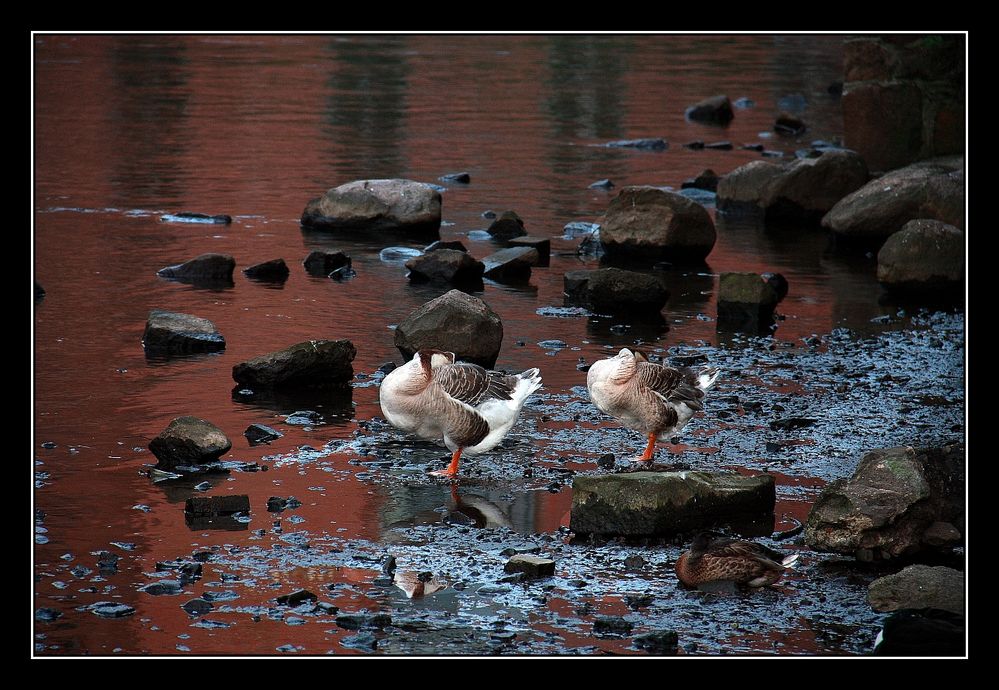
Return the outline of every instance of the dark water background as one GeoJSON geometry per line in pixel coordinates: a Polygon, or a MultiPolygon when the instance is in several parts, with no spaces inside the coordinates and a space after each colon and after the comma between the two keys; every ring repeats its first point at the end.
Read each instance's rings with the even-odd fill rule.
{"type": "MultiPolygon", "coordinates": [[[[718,242],[702,272],[674,272],[665,325],[613,333],[608,322],[538,315],[539,308],[562,305],[562,274],[595,262],[576,258],[577,239],[561,239],[567,221],[597,221],[615,193],[587,188],[595,180],[673,186],[709,167],[721,175],[761,155],[738,146],[755,142],[790,155],[813,140],[842,137],[840,100],[826,88],[841,77],[842,36],[43,36],[34,43],[35,278],[47,291],[34,313],[34,506],[45,513],[34,554],[35,604],[64,611],[60,622],[36,625],[36,649],[47,654],[173,653],[268,654],[291,638],[264,623],[239,625],[238,633],[193,628],[179,604],[191,597],[153,597],[136,591],[157,562],[212,546],[246,548],[250,532],[193,532],[184,525],[182,507],[192,488],[155,486],[139,472],[154,459],[145,447],[175,416],[190,414],[213,421],[235,441],[227,460],[280,459],[269,472],[216,478],[211,493],[249,493],[257,529],[271,526],[263,505],[271,494],[301,498],[307,527],[343,540],[386,543],[386,525],[432,522],[447,490],[439,486],[383,485],[350,461],[360,423],[378,416],[377,387],[361,377],[346,410],[324,400],[244,402],[233,400],[232,364],[308,339],[350,338],[358,348],[354,371],[371,377],[384,362],[401,362],[390,328],[443,288],[409,286],[402,264],[380,262],[378,250],[401,242],[304,232],[297,221],[306,202],[334,185],[361,178],[401,177],[436,183],[442,174],[467,170],[473,181],[444,191],[442,239],[462,239],[478,259],[495,248],[466,234],[487,226],[482,211],[515,209],[531,234],[552,237],[552,267],[535,270],[528,286],[514,288],[487,282],[481,297],[503,318],[505,337],[497,365],[506,369],[543,368],[545,405],[585,401],[585,377],[576,367],[640,338],[651,348],[742,347],[714,330],[716,274],[729,270],[781,271],[792,285],[774,341],[794,347],[842,326],[867,334],[898,327],[897,306],[884,300],[870,257],[835,252],[823,232],[803,227],[775,231],[718,218],[718,242]],[[159,307],[213,320],[227,340],[225,353],[167,361],[146,360],[140,340],[148,312],[159,307]],[[159,279],[156,270],[208,251],[232,254],[237,262],[234,287],[210,290],[159,279]],[[726,129],[686,122],[685,107],[716,93],[753,100],[726,129]],[[343,283],[306,276],[300,261],[314,248],[340,249],[351,255],[358,277],[343,283]],[[239,269],[282,256],[293,272],[280,288],[247,281],[239,269]],[[106,620],[75,608],[102,600],[126,601],[139,610],[128,619],[106,620]],[[162,223],[163,212],[231,213],[231,226],[162,223]],[[241,431],[254,421],[280,427],[285,436],[270,446],[248,447],[241,431]],[[772,133],[773,117],[782,110],[799,114],[811,129],[797,140],[772,133]],[[665,152],[602,148],[604,141],[661,136],[671,143],[665,152]],[[98,580],[92,553],[107,548],[123,556],[118,574],[98,580]],[[300,408],[325,411],[328,424],[308,428],[284,425],[284,416],[300,408]],[[296,450],[303,445],[345,451],[321,453],[326,475],[296,450]],[[731,140],[735,151],[688,150],[683,142],[731,140]],[[553,353],[536,343],[559,338],[570,347],[553,353]],[[66,571],[80,564],[96,572],[79,578],[66,571]],[[111,542],[135,543],[123,552],[111,542]]],[[[507,497],[516,532],[551,533],[566,522],[572,491],[524,490],[507,497]]],[[[536,427],[549,462],[591,469],[597,450],[578,458],[567,435],[580,425],[569,419],[536,427]]],[[[287,587],[369,583],[375,571],[344,567],[332,573],[303,566],[270,574],[287,587]]],[[[306,653],[323,653],[339,635],[334,625],[302,625],[292,632],[306,653]]],[[[795,632],[789,652],[856,652],[857,643],[817,643],[815,634],[795,632]]],[[[786,482],[806,486],[805,499],[833,477],[805,469],[786,482]]],[[[641,440],[621,431],[607,440],[607,450],[626,456],[641,440]]],[[[740,651],[773,651],[770,635],[748,636],[740,651]]],[[[593,639],[567,634],[556,653],[593,644],[593,639]]],[[[363,593],[346,596],[353,607],[371,603],[363,593]]],[[[625,643],[611,641],[600,648],[622,651],[625,643]]],[[[793,380],[774,386],[795,395],[793,380]]],[[[803,518],[807,501],[789,510],[803,518]]],[[[614,425],[595,417],[591,429],[614,425]]]]}

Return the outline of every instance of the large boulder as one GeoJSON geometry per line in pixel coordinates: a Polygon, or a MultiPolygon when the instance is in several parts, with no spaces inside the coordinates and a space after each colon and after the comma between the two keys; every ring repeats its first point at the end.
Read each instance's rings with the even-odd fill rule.
{"type": "Polygon", "coordinates": [[[265,354],[233,366],[232,378],[243,387],[270,389],[340,387],[346,386],[353,377],[352,362],[356,354],[355,346],[348,340],[317,340],[300,343],[281,351],[265,354]]]}
{"type": "Polygon", "coordinates": [[[960,228],[964,228],[964,189],[963,158],[943,158],[915,164],[891,172],[868,183],[840,200],[822,219],[822,225],[835,233],[838,237],[850,241],[879,246],[912,219],[936,219],[960,228]]]}
{"type": "Polygon", "coordinates": [[[428,184],[403,179],[355,180],[329,190],[322,196],[307,203],[301,219],[302,225],[322,229],[376,231],[403,231],[420,235],[438,232],[441,220],[441,194],[428,184]]]}
{"type": "Polygon", "coordinates": [[[181,264],[171,265],[157,271],[157,275],[182,282],[195,283],[202,283],[231,285],[235,262],[233,256],[216,253],[206,253],[181,264]]]}
{"type": "Polygon", "coordinates": [[[485,268],[484,276],[499,282],[515,283],[528,281],[531,275],[531,267],[539,263],[539,252],[532,247],[510,247],[498,251],[483,258],[482,262],[485,268]]]}
{"type": "Polygon", "coordinates": [[[670,296],[669,291],[659,276],[614,268],[570,271],[564,275],[564,302],[566,306],[580,306],[604,313],[660,313],[670,296]]]}
{"type": "Polygon", "coordinates": [[[685,114],[687,119],[698,121],[725,125],[734,118],[734,112],[729,98],[725,95],[717,95],[701,101],[687,108],[685,114]]]}
{"type": "Polygon", "coordinates": [[[408,277],[413,283],[424,282],[445,282],[460,285],[480,283],[485,269],[483,263],[472,258],[467,252],[448,248],[433,250],[407,261],[405,265],[409,272],[408,277]]]}
{"type": "Polygon", "coordinates": [[[225,340],[211,321],[191,315],[160,310],[150,310],[143,336],[143,345],[147,354],[181,354],[225,350],[225,340]]]}
{"type": "Polygon", "coordinates": [[[965,235],[959,228],[936,220],[918,219],[906,223],[900,231],[890,236],[878,253],[878,263],[877,276],[880,283],[889,289],[903,291],[923,291],[952,288],[963,284],[965,268],[965,235]]]}
{"type": "Polygon", "coordinates": [[[707,528],[722,519],[772,514],[775,503],[775,482],[773,476],[766,474],[748,477],[732,473],[686,472],[640,472],[574,477],[569,529],[579,534],[635,536],[672,535],[678,532],[707,528]]]}
{"type": "Polygon", "coordinates": [[[786,165],[760,160],[744,164],[720,178],[717,186],[716,205],[719,211],[728,212],[759,209],[761,200],[771,181],[781,175],[786,169],[786,165]]]}
{"type": "Polygon", "coordinates": [[[708,212],[699,204],[679,194],[654,186],[630,186],[624,188],[610,204],[601,223],[600,238],[609,260],[623,259],[652,263],[662,260],[675,261],[703,261],[713,248],[716,240],[715,226],[708,212]]]}
{"type": "Polygon", "coordinates": [[[156,467],[162,470],[169,471],[181,466],[198,466],[217,461],[221,455],[229,450],[232,444],[230,440],[219,428],[207,421],[193,416],[183,416],[174,419],[165,430],[149,442],[149,449],[158,460],[156,467]]]}
{"type": "Polygon", "coordinates": [[[805,530],[806,543],[815,550],[852,555],[863,561],[889,559],[912,555],[926,548],[937,548],[941,522],[949,523],[962,532],[964,513],[964,448],[960,444],[940,448],[919,449],[904,447],[873,451],[864,456],[852,478],[836,480],[825,487],[810,511],[805,530]]]}
{"type": "Polygon", "coordinates": [[[911,565],[897,573],[879,578],[870,583],[867,600],[875,611],[884,612],[902,609],[915,609],[930,608],[948,610],[963,615],[965,606],[964,595],[964,574],[951,568],[920,565],[911,565]]]}
{"type": "Polygon", "coordinates": [[[768,184],[760,201],[767,221],[788,220],[818,223],[827,212],[842,198],[866,184],[869,178],[867,167],[862,158],[853,151],[841,150],[828,150],[816,158],[798,159],[787,167],[782,174],[773,178],[768,184]]]}
{"type": "Polygon", "coordinates": [[[420,349],[431,348],[455,353],[459,360],[471,362],[489,368],[494,366],[502,343],[503,327],[499,316],[482,300],[455,289],[424,304],[412,313],[396,327],[394,343],[407,361],[420,349]]]}

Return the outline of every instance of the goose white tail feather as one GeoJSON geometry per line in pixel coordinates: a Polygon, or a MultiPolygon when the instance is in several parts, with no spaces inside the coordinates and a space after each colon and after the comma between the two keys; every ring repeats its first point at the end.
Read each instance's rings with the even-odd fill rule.
{"type": "Polygon", "coordinates": [[[793,554],[783,558],[782,565],[786,568],[791,569],[799,558],[799,554],[793,554]]]}
{"type": "Polygon", "coordinates": [[[719,369],[712,367],[707,367],[709,368],[702,369],[697,378],[697,385],[700,390],[705,391],[712,387],[716,381],[720,373],[719,369]]]}

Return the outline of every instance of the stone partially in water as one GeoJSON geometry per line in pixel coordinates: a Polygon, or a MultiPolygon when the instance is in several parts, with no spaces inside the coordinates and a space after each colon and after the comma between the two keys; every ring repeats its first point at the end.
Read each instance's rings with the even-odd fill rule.
{"type": "Polygon", "coordinates": [[[276,601],[279,605],[292,607],[296,607],[306,601],[314,602],[318,600],[318,596],[310,591],[304,589],[276,597],[276,601]]]}
{"type": "Polygon", "coordinates": [[[457,290],[452,290],[441,296],[426,303],[412,313],[397,326],[394,337],[396,346],[407,361],[420,349],[430,348],[455,353],[458,360],[471,362],[490,369],[494,366],[502,343],[503,327],[499,317],[483,300],[457,290]]]}
{"type": "Polygon", "coordinates": [[[870,583],[868,594],[868,601],[874,610],[882,612],[913,608],[917,609],[926,608],[942,609],[963,614],[965,609],[965,582],[964,573],[947,567],[933,567],[922,565],[911,565],[897,573],[879,578],[870,583]]]}
{"type": "Polygon", "coordinates": [[[778,302],[777,292],[761,275],[753,273],[722,273],[719,278],[719,286],[717,299],[718,317],[717,325],[719,329],[736,331],[755,332],[763,331],[773,323],[774,310],[778,302]]]}
{"type": "Polygon", "coordinates": [[[243,270],[244,275],[248,278],[255,280],[266,282],[283,282],[289,277],[290,270],[282,257],[253,265],[243,270]]]}
{"type": "Polygon", "coordinates": [[[350,269],[352,265],[351,258],[342,252],[338,251],[314,250],[303,261],[303,265],[308,273],[314,276],[321,277],[330,276],[331,273],[344,268],[350,269]]]}
{"type": "Polygon", "coordinates": [[[492,222],[487,231],[494,239],[508,240],[515,237],[527,235],[523,221],[514,211],[504,211],[497,219],[492,222]]]}
{"type": "Polygon", "coordinates": [[[183,282],[194,283],[220,284],[226,286],[232,286],[232,277],[235,266],[235,259],[229,255],[214,253],[206,253],[184,263],[170,266],[161,269],[156,272],[159,276],[183,282]]]}
{"type": "Polygon", "coordinates": [[[233,379],[243,387],[270,389],[343,387],[350,383],[354,373],[352,363],[357,351],[349,340],[315,340],[297,344],[284,350],[262,355],[234,366],[232,372],[233,379]]]}
{"type": "Polygon", "coordinates": [[[353,614],[341,614],[336,616],[335,622],[337,626],[349,630],[355,630],[375,628],[383,628],[392,624],[392,617],[388,614],[355,613],[353,614]]]}
{"type": "Polygon", "coordinates": [[[310,201],[304,209],[301,220],[302,225],[319,229],[354,231],[401,231],[411,234],[424,235],[438,232],[441,222],[441,193],[426,184],[404,179],[374,179],[353,181],[328,190],[324,196],[310,201]]]}
{"type": "Polygon", "coordinates": [[[890,236],[878,253],[877,277],[879,282],[888,289],[899,292],[920,293],[953,289],[963,285],[965,272],[965,234],[959,228],[939,221],[928,219],[918,219],[906,223],[900,231],[890,236]]]}
{"type": "Polygon", "coordinates": [[[54,609],[42,607],[37,609],[36,609],[34,617],[37,622],[52,622],[63,616],[62,612],[54,609]]]}
{"type": "Polygon", "coordinates": [[[775,119],[774,130],[781,134],[790,135],[794,136],[802,133],[807,129],[807,125],[799,118],[793,115],[786,113],[782,113],[775,119]]]}
{"type": "Polygon", "coordinates": [[[456,285],[480,284],[485,267],[482,261],[478,261],[473,258],[465,251],[443,248],[428,252],[405,262],[405,266],[409,271],[408,277],[413,283],[435,281],[455,284],[456,285]]]}
{"type": "Polygon", "coordinates": [[[531,273],[531,267],[539,263],[539,252],[532,247],[510,247],[496,252],[481,259],[484,266],[484,276],[498,282],[511,283],[520,283],[529,280],[531,273]]]}
{"type": "Polygon", "coordinates": [[[734,473],[680,472],[638,472],[573,478],[573,497],[569,528],[578,535],[589,534],[632,536],[673,535],[679,532],[710,527],[718,519],[772,514],[775,502],[775,482],[771,475],[744,477],[734,473]]]}
{"type": "Polygon", "coordinates": [[[631,631],[634,624],[621,617],[605,616],[598,616],[594,619],[593,626],[593,631],[595,635],[602,636],[621,636],[628,635],[631,631]]]}
{"type": "Polygon", "coordinates": [[[282,433],[266,425],[254,423],[249,426],[243,433],[251,445],[255,445],[272,441],[282,437],[282,433]]]}
{"type": "Polygon", "coordinates": [[[847,150],[830,150],[815,158],[799,159],[790,164],[766,185],[759,203],[764,210],[766,222],[780,221],[817,223],[843,198],[868,183],[869,175],[865,162],[857,153],[847,150]]]}
{"type": "Polygon", "coordinates": [[[650,150],[666,150],[669,144],[664,140],[660,138],[641,138],[643,139],[621,140],[607,142],[605,146],[611,148],[634,148],[650,150]]]}
{"type": "Polygon", "coordinates": [[[89,608],[94,614],[104,618],[119,618],[135,614],[135,608],[131,606],[124,604],[112,602],[97,602],[89,608]]]}
{"type": "Polygon", "coordinates": [[[684,181],[681,185],[681,189],[693,188],[716,192],[720,178],[712,169],[705,169],[695,178],[684,181]]]}
{"type": "Polygon", "coordinates": [[[739,167],[722,177],[719,181],[717,188],[716,204],[719,210],[727,213],[751,211],[757,213],[760,209],[760,202],[769,184],[786,170],[783,165],[760,160],[751,162],[739,167]]]}
{"type": "Polygon", "coordinates": [[[659,630],[636,636],[633,641],[636,648],[644,650],[650,654],[659,655],[675,655],[678,651],[678,635],[675,631],[669,630],[659,630]]]}
{"type": "Polygon", "coordinates": [[[504,566],[504,572],[509,573],[521,573],[530,578],[534,578],[549,577],[555,575],[555,561],[551,559],[525,554],[518,554],[511,557],[504,566]]]}
{"type": "Polygon", "coordinates": [[[509,242],[510,247],[529,247],[534,249],[538,254],[538,258],[535,265],[545,267],[549,265],[550,261],[550,239],[546,237],[528,235],[511,239],[509,242]]]}
{"type": "Polygon", "coordinates": [[[149,449],[158,459],[157,469],[168,471],[178,466],[197,465],[215,461],[232,447],[231,441],[219,428],[207,421],[193,416],[185,416],[174,419],[165,430],[150,442],[149,449]]]}
{"type": "Polygon", "coordinates": [[[600,238],[609,260],[624,260],[650,264],[663,260],[700,262],[708,256],[716,242],[716,231],[713,221],[703,206],[681,195],[658,187],[646,186],[629,186],[623,188],[616,198],[611,201],[601,223],[600,238]]]}
{"type": "Polygon", "coordinates": [[[438,178],[440,181],[452,183],[469,184],[471,180],[470,174],[466,172],[462,172],[458,173],[451,173],[443,175],[438,178]]]}
{"type": "Polygon", "coordinates": [[[183,590],[181,583],[176,580],[161,580],[139,588],[138,590],[154,596],[166,595],[169,596],[180,594],[183,590]]]}
{"type": "Polygon", "coordinates": [[[572,271],[564,275],[564,301],[566,306],[582,306],[601,313],[636,313],[659,314],[669,298],[669,291],[659,276],[653,274],[641,273],[615,268],[572,271]]]}
{"type": "Polygon", "coordinates": [[[198,352],[207,352],[225,350],[225,340],[211,321],[191,315],[155,309],[150,311],[143,335],[143,345],[147,354],[182,354],[198,352]]]}
{"type": "Polygon", "coordinates": [[[686,119],[697,121],[725,125],[735,117],[730,100],[726,95],[717,95],[701,101],[686,109],[685,113],[686,119]]]}

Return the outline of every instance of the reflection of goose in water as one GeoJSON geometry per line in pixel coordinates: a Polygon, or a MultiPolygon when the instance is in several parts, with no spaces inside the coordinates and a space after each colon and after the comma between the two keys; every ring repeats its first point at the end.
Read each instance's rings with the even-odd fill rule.
{"type": "Polygon", "coordinates": [[[431,572],[401,571],[396,571],[393,578],[393,583],[411,599],[428,596],[444,589],[448,586],[447,582],[436,577],[431,572]]]}
{"type": "Polygon", "coordinates": [[[965,652],[965,633],[964,616],[953,611],[931,608],[921,609],[900,609],[893,612],[886,619],[876,638],[874,654],[886,656],[962,656],[965,652]]]}
{"type": "Polygon", "coordinates": [[[787,555],[751,541],[737,540],[709,531],[698,534],[693,541],[689,550],[681,555],[674,566],[679,580],[688,587],[695,587],[704,583],[716,581],[731,581],[753,587],[760,587],[772,584],[782,577],[785,570],[790,569],[798,558],[797,554],[787,555]]]}
{"type": "Polygon", "coordinates": [[[467,494],[463,496],[459,493],[456,486],[452,484],[451,489],[452,499],[455,505],[454,510],[472,519],[476,527],[489,529],[498,527],[513,528],[513,524],[509,512],[509,508],[505,509],[483,497],[473,494],[467,494]]]}
{"type": "Polygon", "coordinates": [[[462,452],[472,455],[486,452],[497,446],[512,428],[528,396],[541,386],[540,370],[533,368],[513,376],[487,370],[474,364],[455,361],[454,353],[427,349],[418,351],[409,362],[388,374],[381,384],[379,398],[382,411],[388,421],[395,427],[427,439],[442,440],[453,455],[449,467],[432,473],[453,478],[457,473],[462,452]]]}

